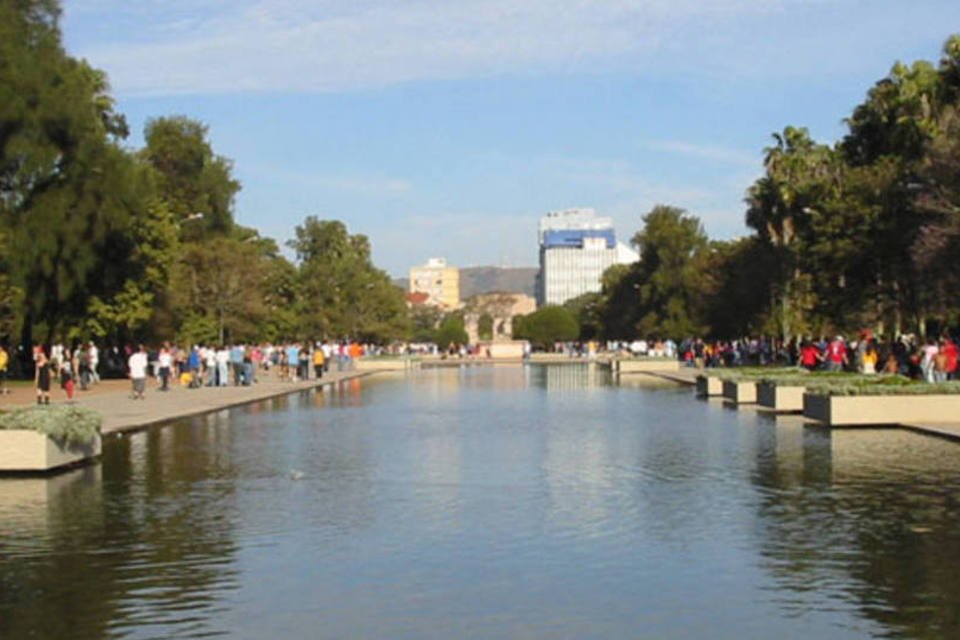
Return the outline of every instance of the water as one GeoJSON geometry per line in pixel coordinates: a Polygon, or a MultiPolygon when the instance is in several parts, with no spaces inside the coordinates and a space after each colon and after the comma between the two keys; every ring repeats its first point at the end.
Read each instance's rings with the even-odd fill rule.
{"type": "Polygon", "coordinates": [[[614,387],[601,371],[583,366],[448,369],[352,382],[332,391],[299,395],[107,440],[102,463],[50,479],[0,479],[0,638],[627,638],[865,638],[960,637],[960,446],[931,438],[890,430],[829,431],[692,399],[688,389],[627,383],[614,387]]]}

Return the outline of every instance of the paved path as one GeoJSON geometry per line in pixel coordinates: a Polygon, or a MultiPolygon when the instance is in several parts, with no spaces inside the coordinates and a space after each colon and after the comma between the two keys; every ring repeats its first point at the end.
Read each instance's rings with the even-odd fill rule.
{"type": "MultiPolygon", "coordinates": [[[[173,384],[168,392],[161,392],[153,382],[149,379],[145,400],[134,400],[131,396],[131,384],[129,380],[111,380],[92,386],[89,391],[76,393],[76,404],[98,410],[103,417],[102,433],[135,430],[181,418],[210,412],[337,383],[369,375],[367,371],[331,372],[326,373],[321,381],[313,379],[299,382],[281,381],[270,374],[253,386],[204,387],[193,390],[173,384]]],[[[25,387],[3,397],[0,403],[8,406],[35,403],[33,387],[25,387]]],[[[55,388],[51,394],[54,405],[66,402],[64,392],[55,388]]]]}

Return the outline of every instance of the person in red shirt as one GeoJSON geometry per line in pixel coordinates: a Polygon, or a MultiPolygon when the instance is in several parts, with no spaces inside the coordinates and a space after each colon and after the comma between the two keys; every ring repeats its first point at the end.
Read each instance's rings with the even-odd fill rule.
{"type": "Polygon", "coordinates": [[[817,347],[812,343],[806,340],[801,344],[800,355],[800,365],[804,368],[810,371],[814,370],[822,360],[822,357],[817,347]]]}
{"type": "Polygon", "coordinates": [[[956,344],[950,337],[944,339],[943,345],[940,352],[945,355],[946,363],[945,369],[947,380],[955,380],[958,367],[958,356],[960,353],[956,344]]]}
{"type": "Polygon", "coordinates": [[[848,361],[846,345],[842,336],[838,336],[827,346],[827,369],[830,371],[841,371],[848,361]]]}

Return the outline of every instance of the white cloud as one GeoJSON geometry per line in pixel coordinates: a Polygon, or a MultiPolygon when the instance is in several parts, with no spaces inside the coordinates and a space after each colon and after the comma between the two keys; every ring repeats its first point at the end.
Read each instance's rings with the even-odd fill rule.
{"type": "Polygon", "coordinates": [[[108,71],[117,90],[125,94],[162,94],[249,91],[333,91],[384,86],[409,81],[535,72],[590,72],[598,69],[646,67],[653,72],[663,62],[692,70],[718,60],[702,60],[706,48],[730,45],[727,36],[717,36],[723,28],[807,4],[800,0],[669,0],[459,0],[316,2],[309,4],[291,0],[199,0],[142,0],[122,3],[99,0],[79,0],[67,6],[68,19],[96,26],[96,39],[78,38],[77,51],[108,71]]]}
{"type": "Polygon", "coordinates": [[[742,166],[758,166],[760,162],[758,154],[753,154],[734,149],[675,140],[651,141],[643,146],[649,149],[680,155],[723,164],[742,166]]]}

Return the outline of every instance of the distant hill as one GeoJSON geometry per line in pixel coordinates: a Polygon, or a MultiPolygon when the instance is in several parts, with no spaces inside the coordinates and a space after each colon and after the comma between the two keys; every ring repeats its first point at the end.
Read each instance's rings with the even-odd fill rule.
{"type": "MultiPolygon", "coordinates": [[[[502,268],[490,266],[460,268],[460,291],[461,299],[466,299],[476,294],[500,291],[526,294],[531,296],[535,296],[535,280],[539,269],[535,267],[502,268]]],[[[393,281],[398,287],[408,290],[408,278],[398,278],[393,281]]]]}
{"type": "Polygon", "coordinates": [[[535,281],[539,269],[535,267],[504,268],[489,266],[464,268],[460,270],[460,279],[461,299],[466,299],[477,294],[498,291],[517,293],[523,293],[531,296],[535,296],[535,281]]]}

